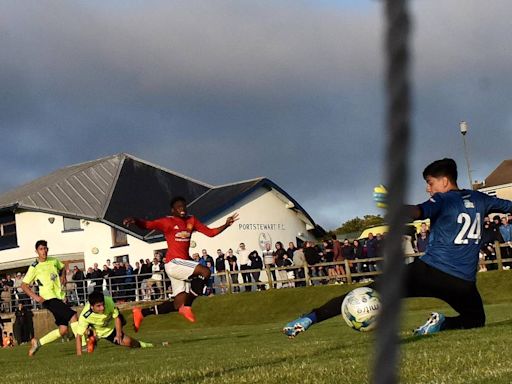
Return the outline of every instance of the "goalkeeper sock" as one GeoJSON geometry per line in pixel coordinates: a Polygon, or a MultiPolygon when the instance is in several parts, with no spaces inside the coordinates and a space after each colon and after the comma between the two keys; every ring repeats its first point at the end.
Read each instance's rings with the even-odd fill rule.
{"type": "Polygon", "coordinates": [[[310,313],[305,315],[304,317],[309,318],[312,322],[312,324],[316,323],[318,321],[316,313],[314,311],[310,313]]]}
{"type": "Polygon", "coordinates": [[[39,343],[42,345],[44,345],[52,342],[61,338],[60,330],[59,329],[55,329],[39,339],[39,343]]]}

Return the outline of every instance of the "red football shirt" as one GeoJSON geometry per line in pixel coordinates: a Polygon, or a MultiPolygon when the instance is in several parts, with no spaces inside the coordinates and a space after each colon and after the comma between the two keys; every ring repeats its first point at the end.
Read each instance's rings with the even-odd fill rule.
{"type": "Polygon", "coordinates": [[[191,236],[194,231],[200,232],[211,238],[221,232],[218,228],[211,229],[202,223],[194,216],[188,216],[184,218],[169,216],[155,220],[138,220],[136,225],[149,230],[159,230],[164,234],[168,247],[165,259],[166,263],[175,258],[186,259],[190,259],[189,252],[191,236]]]}

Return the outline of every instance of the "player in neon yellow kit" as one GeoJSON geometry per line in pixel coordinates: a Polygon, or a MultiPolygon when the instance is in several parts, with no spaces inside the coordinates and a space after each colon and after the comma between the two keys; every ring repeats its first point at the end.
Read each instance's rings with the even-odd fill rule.
{"type": "Polygon", "coordinates": [[[115,344],[133,348],[144,348],[153,347],[152,344],[136,340],[124,334],[122,329],[125,322],[123,318],[111,297],[105,296],[100,292],[92,292],[89,296],[88,301],[84,307],[79,317],[78,326],[75,333],[76,339],[76,351],[77,355],[82,355],[82,337],[87,331],[90,326],[95,334],[96,339],[105,339],[115,344]]]}
{"type": "Polygon", "coordinates": [[[68,332],[68,322],[73,330],[77,325],[77,316],[75,311],[63,301],[65,294],[61,286],[66,284],[66,275],[64,265],[60,260],[52,257],[48,257],[48,248],[46,240],[38,240],[35,245],[35,249],[38,256],[36,260],[29,268],[22,282],[21,289],[35,301],[42,304],[43,308],[48,309],[53,315],[58,328],[48,333],[40,339],[33,338],[31,342],[31,347],[29,351],[29,356],[33,356],[41,346],[56,340],[60,338],[68,332]],[[39,294],[35,293],[29,285],[37,281],[39,289],[39,294]]]}

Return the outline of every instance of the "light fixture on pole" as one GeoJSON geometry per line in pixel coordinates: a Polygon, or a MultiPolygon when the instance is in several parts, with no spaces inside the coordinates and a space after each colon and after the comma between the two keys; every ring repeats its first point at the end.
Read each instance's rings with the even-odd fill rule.
{"type": "Polygon", "coordinates": [[[468,175],[469,185],[470,189],[473,189],[473,185],[472,180],[470,166],[468,153],[466,139],[466,135],[468,131],[468,126],[467,122],[463,121],[462,120],[459,124],[460,131],[463,137],[464,150],[467,169],[468,175]]]}

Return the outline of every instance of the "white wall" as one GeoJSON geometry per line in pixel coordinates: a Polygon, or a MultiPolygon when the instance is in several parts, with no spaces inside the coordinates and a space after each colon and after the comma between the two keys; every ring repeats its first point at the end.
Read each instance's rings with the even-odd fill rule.
{"type": "Polygon", "coordinates": [[[267,239],[271,241],[273,249],[276,241],[281,241],[286,249],[289,242],[296,242],[296,236],[306,240],[315,240],[306,229],[306,224],[298,216],[294,210],[286,208],[284,201],[278,197],[274,191],[268,191],[262,188],[241,201],[224,214],[208,223],[209,227],[218,227],[225,223],[226,218],[237,211],[240,219],[222,233],[213,238],[209,238],[202,234],[195,232],[191,239],[196,242],[196,247],[190,249],[191,253],[196,252],[200,253],[204,247],[212,257],[216,257],[216,250],[220,248],[225,253],[228,248],[237,249],[240,242],[244,242],[248,251],[257,250],[261,252],[260,239],[262,243],[267,239]]]}

